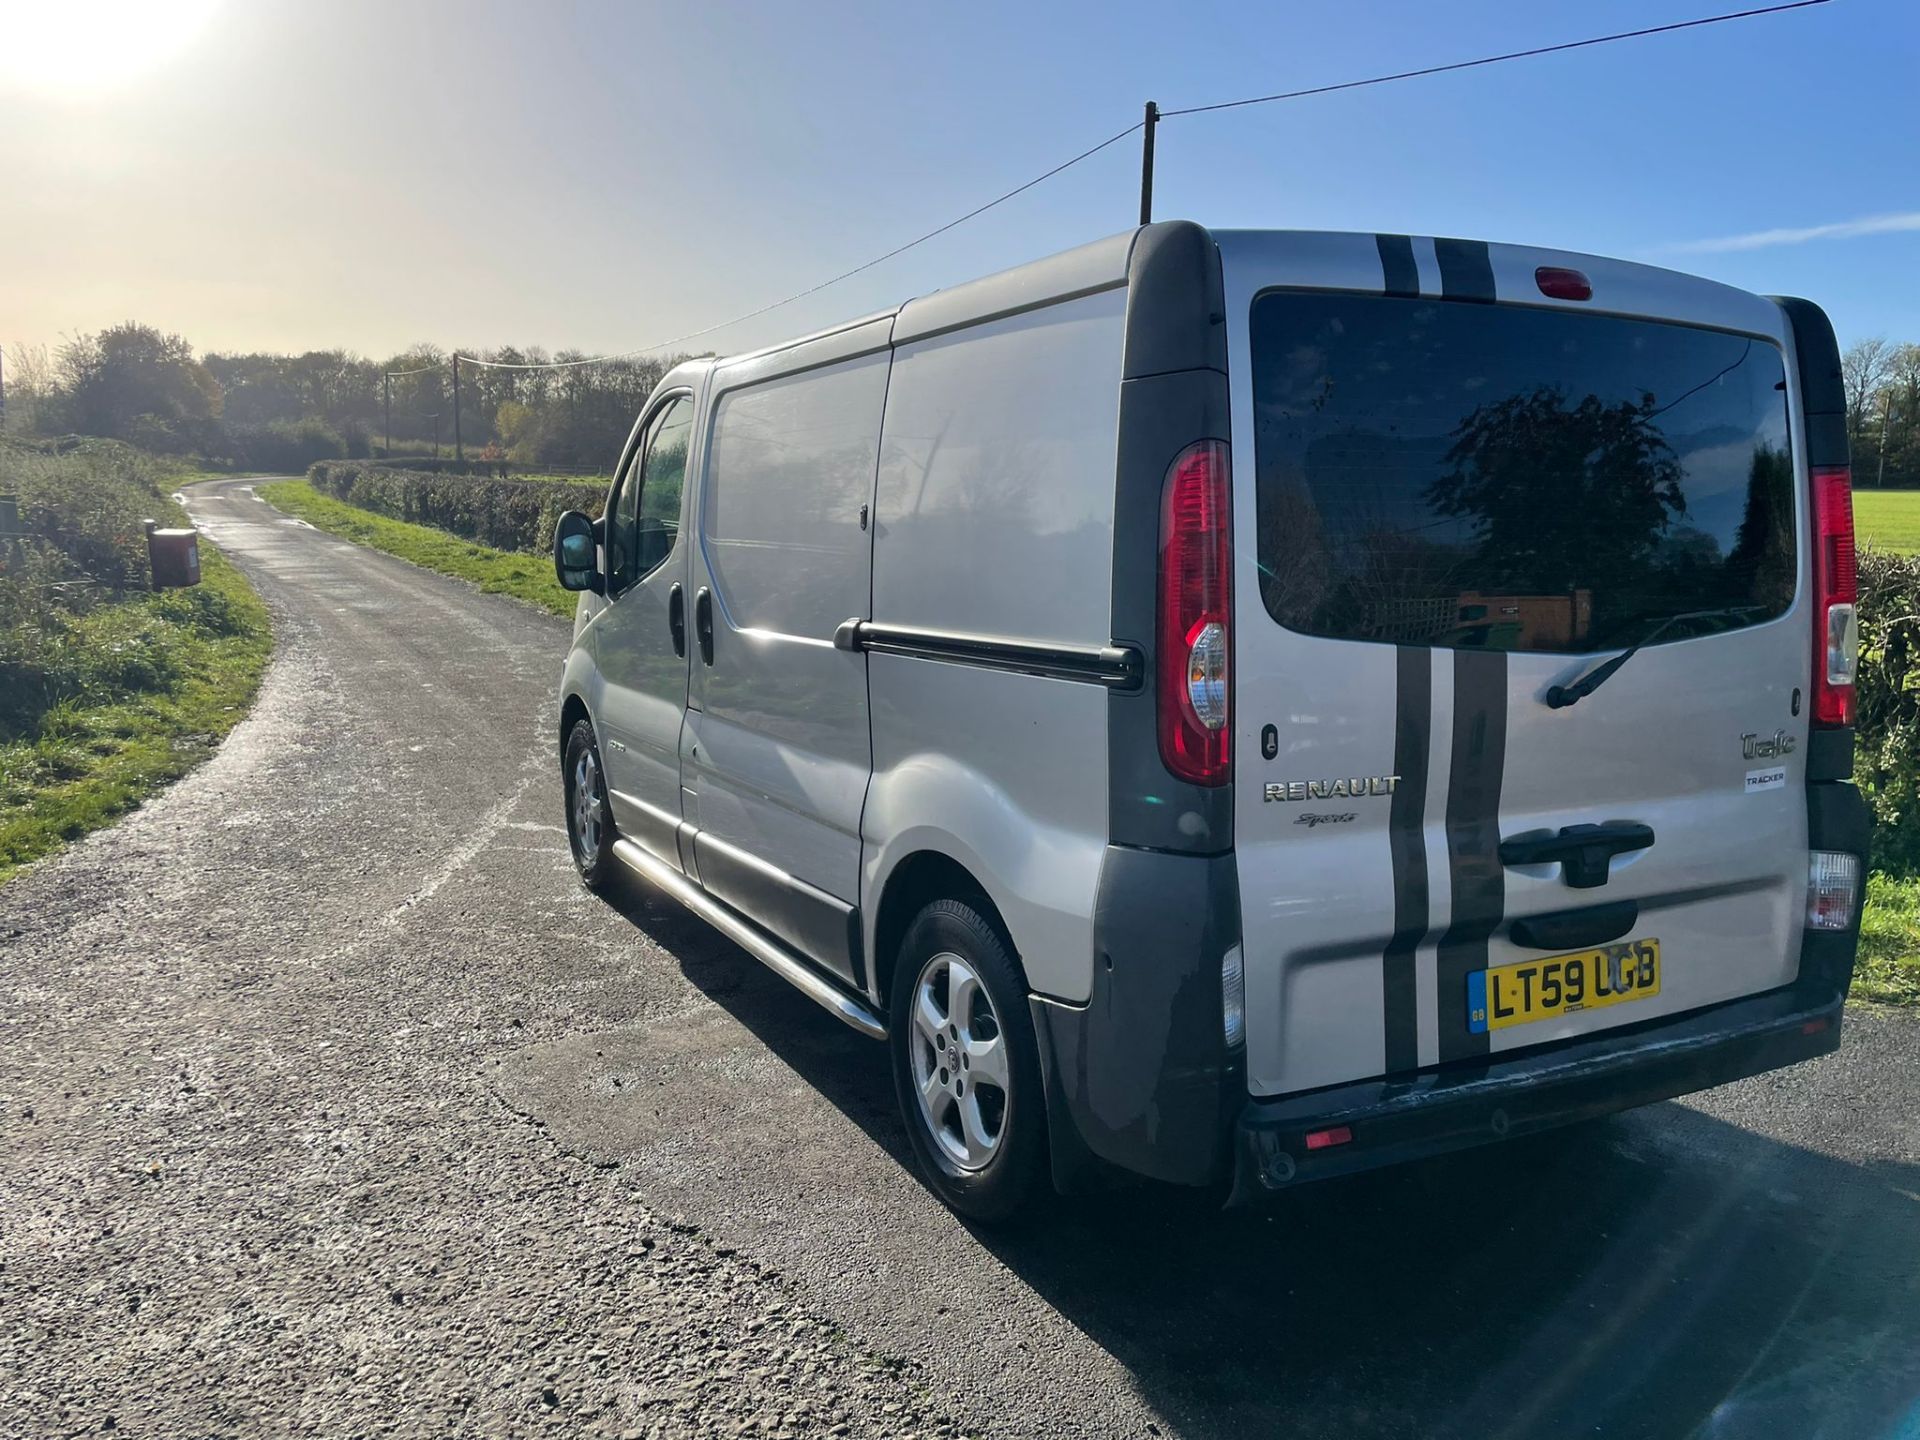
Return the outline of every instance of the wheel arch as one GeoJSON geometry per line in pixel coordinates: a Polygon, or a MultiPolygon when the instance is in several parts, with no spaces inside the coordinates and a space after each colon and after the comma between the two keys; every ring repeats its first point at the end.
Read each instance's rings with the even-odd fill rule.
{"type": "Polygon", "coordinates": [[[577,693],[569,693],[564,699],[561,707],[558,740],[558,754],[563,767],[567,741],[576,723],[583,719],[592,724],[591,715],[583,698],[577,693]]]}
{"type": "Polygon", "coordinates": [[[874,995],[883,1010],[890,1003],[899,948],[909,926],[921,910],[938,899],[961,899],[977,905],[984,919],[993,927],[1019,970],[1023,984],[1027,983],[1025,968],[1007,923],[987,884],[966,864],[945,851],[923,847],[901,857],[886,874],[875,913],[872,952],[874,995]]]}

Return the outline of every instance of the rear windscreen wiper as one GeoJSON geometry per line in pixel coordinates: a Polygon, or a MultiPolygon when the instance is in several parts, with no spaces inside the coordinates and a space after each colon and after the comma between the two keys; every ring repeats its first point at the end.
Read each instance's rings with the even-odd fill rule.
{"type": "Polygon", "coordinates": [[[1554,685],[1547,690],[1544,699],[1549,708],[1565,708],[1590,695],[1608,680],[1643,647],[1656,641],[1672,627],[1684,621],[1730,618],[1766,611],[1766,606],[1740,606],[1681,613],[1666,618],[1626,650],[1602,663],[1569,685],[1554,685]]]}

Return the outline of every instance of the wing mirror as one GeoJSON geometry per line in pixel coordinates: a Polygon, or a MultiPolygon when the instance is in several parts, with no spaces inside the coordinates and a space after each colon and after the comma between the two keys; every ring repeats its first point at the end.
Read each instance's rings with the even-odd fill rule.
{"type": "Polygon", "coordinates": [[[581,511],[568,511],[559,516],[554,539],[554,561],[557,580],[561,587],[570,591],[591,591],[597,594],[605,594],[605,582],[598,565],[596,523],[581,511]]]}

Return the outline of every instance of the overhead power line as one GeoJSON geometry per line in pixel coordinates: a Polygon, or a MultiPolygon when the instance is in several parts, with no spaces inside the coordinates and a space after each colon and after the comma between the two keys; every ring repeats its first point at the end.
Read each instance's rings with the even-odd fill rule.
{"type": "Polygon", "coordinates": [[[1162,119],[1309,97],[1492,65],[1717,24],[1828,4],[1832,0],[1792,0],[1786,3],[1667,24],[1367,78],[1236,100],[1160,111],[1162,119]]]}
{"type": "MultiPolygon", "coordinates": [[[[1144,129],[1148,122],[1139,121],[992,199],[919,236],[862,263],[768,304],[685,334],[626,351],[566,361],[544,362],[498,362],[462,355],[451,357],[461,363],[503,370],[561,370],[637,357],[679,345],[767,314],[846,281],[931,240],[1003,204],[1144,129]]],[[[1158,120],[1305,98],[1477,68],[1830,4],[1833,0],[1788,0],[1777,4],[1387,74],[1247,98],[1155,111],[1158,120]]],[[[392,373],[390,378],[400,378],[438,367],[392,373]]]]}
{"type": "Polygon", "coordinates": [[[606,356],[542,364],[496,362],[460,355],[460,361],[490,368],[527,370],[568,368],[633,357],[677,345],[761,316],[854,277],[933,239],[1031,189],[1135,133],[1144,122],[1137,122],[1044,172],[932,230],[856,266],[778,300],[716,324],[651,345],[606,356]]]}

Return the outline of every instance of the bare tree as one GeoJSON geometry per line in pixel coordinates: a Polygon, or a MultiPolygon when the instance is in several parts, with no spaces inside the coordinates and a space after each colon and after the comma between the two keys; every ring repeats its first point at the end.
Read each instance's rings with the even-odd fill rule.
{"type": "Polygon", "coordinates": [[[1885,337],[1875,336],[1856,341],[1842,355],[1842,373],[1846,396],[1848,434],[1851,441],[1857,448],[1866,429],[1870,407],[1874,404],[1876,395],[1892,376],[1896,349],[1885,337]]]}
{"type": "Polygon", "coordinates": [[[5,347],[5,402],[8,428],[23,433],[32,433],[40,428],[46,410],[54,400],[56,388],[53,366],[46,345],[13,344],[5,347]]]}

